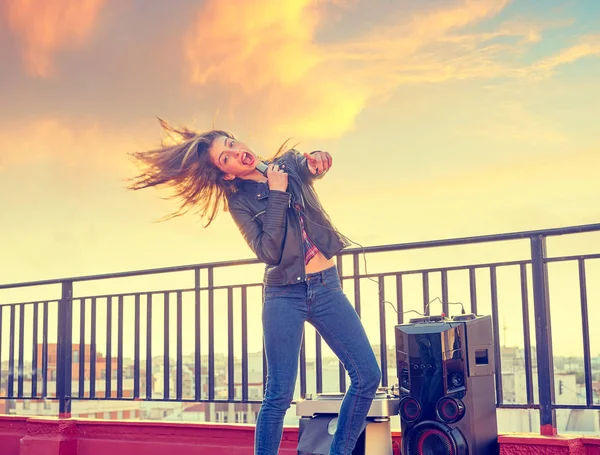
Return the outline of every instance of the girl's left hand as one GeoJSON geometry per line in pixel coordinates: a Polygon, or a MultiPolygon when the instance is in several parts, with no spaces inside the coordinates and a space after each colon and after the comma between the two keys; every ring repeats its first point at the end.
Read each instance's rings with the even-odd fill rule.
{"type": "Polygon", "coordinates": [[[306,156],[309,171],[313,174],[322,174],[328,171],[332,164],[332,159],[331,155],[327,152],[319,151],[315,151],[311,153],[304,153],[305,158],[306,156]]]}

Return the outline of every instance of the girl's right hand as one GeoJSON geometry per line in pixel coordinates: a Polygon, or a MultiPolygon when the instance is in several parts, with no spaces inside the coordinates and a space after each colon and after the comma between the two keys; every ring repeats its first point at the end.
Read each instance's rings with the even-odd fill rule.
{"type": "Polygon", "coordinates": [[[288,182],[288,174],[279,168],[278,165],[270,164],[267,171],[267,178],[269,189],[279,191],[285,192],[287,190],[288,182]]]}

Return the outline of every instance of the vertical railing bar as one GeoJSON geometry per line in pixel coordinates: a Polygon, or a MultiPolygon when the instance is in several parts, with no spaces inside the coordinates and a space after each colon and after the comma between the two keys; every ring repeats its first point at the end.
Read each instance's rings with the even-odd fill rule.
{"type": "Polygon", "coordinates": [[[164,335],[163,362],[163,398],[167,401],[170,397],[170,347],[170,327],[169,296],[169,292],[163,292],[163,303],[164,311],[163,315],[164,329],[163,331],[164,335]]]}
{"type": "Polygon", "coordinates": [[[215,349],[214,342],[214,271],[213,267],[209,267],[208,270],[208,325],[209,323],[208,342],[208,397],[209,401],[213,401],[215,394],[215,382],[214,347],[215,349]]]}
{"type": "Polygon", "coordinates": [[[47,397],[47,388],[48,356],[48,303],[46,300],[43,304],[42,339],[42,397],[45,398],[47,397]]]}
{"type": "Polygon", "coordinates": [[[242,285],[241,292],[241,321],[242,325],[241,329],[242,355],[242,366],[241,364],[242,372],[242,401],[247,403],[249,394],[248,373],[248,348],[247,344],[248,340],[248,330],[247,307],[247,287],[242,285]]]}
{"type": "Polygon", "coordinates": [[[195,310],[194,327],[195,345],[194,356],[195,372],[194,376],[195,394],[195,400],[198,401],[202,399],[201,380],[202,373],[201,358],[201,309],[200,288],[201,284],[200,273],[200,268],[194,268],[194,275],[195,297],[195,310]]]}
{"type": "Polygon", "coordinates": [[[10,399],[14,397],[14,372],[15,364],[14,366],[15,358],[14,360],[15,352],[15,305],[10,305],[10,317],[9,340],[9,353],[8,374],[7,395],[10,399]]]}
{"type": "MultiPolygon", "coordinates": [[[[3,390],[2,385],[2,376],[3,378],[2,371],[2,333],[3,335],[2,326],[2,321],[4,306],[0,305],[0,392],[3,390]]],[[[0,396],[2,396],[1,393],[0,396]]]]}
{"type": "Polygon", "coordinates": [[[58,356],[57,367],[57,380],[56,384],[57,396],[59,403],[59,418],[71,418],[71,412],[72,357],[72,297],[73,285],[72,281],[63,281],[61,297],[58,308],[58,326],[57,330],[58,334],[57,352],[58,356]]]}
{"type": "Polygon", "coordinates": [[[360,288],[360,277],[359,279],[360,272],[359,253],[353,253],[353,273],[354,295],[355,309],[360,318],[361,314],[361,309],[360,288]]]}
{"type": "Polygon", "coordinates": [[[105,398],[111,399],[112,395],[112,391],[111,389],[112,383],[112,296],[107,296],[107,313],[106,342],[106,346],[105,373],[105,398]]]}
{"type": "Polygon", "coordinates": [[[147,293],[146,306],[146,366],[145,377],[146,392],[145,397],[147,401],[152,399],[153,382],[152,369],[152,301],[153,293],[147,293]]]}
{"type": "Polygon", "coordinates": [[[449,301],[448,278],[446,269],[441,269],[441,279],[442,301],[442,311],[447,318],[449,315],[449,305],[448,301],[449,301]]]}
{"type": "Polygon", "coordinates": [[[90,393],[89,395],[90,399],[95,399],[96,395],[95,389],[96,381],[97,348],[96,341],[97,320],[96,322],[97,308],[96,309],[97,302],[96,297],[92,297],[91,301],[90,324],[90,393]]]}
{"type": "Polygon", "coordinates": [[[135,314],[134,315],[134,360],[133,373],[134,377],[133,392],[133,398],[136,399],[140,397],[140,337],[141,333],[140,324],[141,301],[140,294],[136,293],[134,299],[135,314]]]}
{"type": "Polygon", "coordinates": [[[578,265],[581,307],[584,359],[584,375],[586,394],[586,405],[589,406],[593,405],[593,393],[592,374],[593,374],[591,361],[590,344],[589,319],[588,310],[587,288],[586,271],[584,258],[578,258],[578,265]]]}
{"type": "Polygon", "coordinates": [[[78,300],[80,304],[79,332],[80,342],[79,342],[78,365],[78,398],[85,398],[85,305],[85,297],[78,300]]]}
{"type": "Polygon", "coordinates": [[[469,267],[469,281],[470,293],[471,313],[478,315],[477,303],[476,282],[476,275],[474,267],[469,267]]]}
{"type": "Polygon", "coordinates": [[[534,400],[533,387],[532,361],[531,356],[531,340],[530,329],[529,306],[528,293],[526,264],[520,264],[521,290],[522,312],[523,324],[524,346],[524,357],[526,381],[526,390],[527,404],[532,405],[534,400]]]}
{"type": "Polygon", "coordinates": [[[315,361],[316,383],[316,394],[322,393],[323,389],[322,361],[322,339],[320,333],[317,331],[315,331],[315,361]]]}
{"type": "Polygon", "coordinates": [[[228,348],[227,371],[228,395],[228,400],[233,401],[235,397],[234,352],[234,342],[233,331],[234,327],[233,308],[233,289],[230,285],[227,289],[227,330],[228,348]]]}
{"type": "Polygon", "coordinates": [[[384,278],[381,274],[378,278],[379,299],[380,333],[380,347],[381,365],[380,365],[382,374],[381,385],[383,387],[387,387],[388,383],[387,370],[387,348],[386,333],[385,292],[385,282],[384,278]]]}
{"type": "Polygon", "coordinates": [[[17,389],[17,397],[22,399],[24,391],[24,336],[25,324],[24,326],[25,318],[25,304],[19,304],[19,333],[18,354],[18,358],[17,381],[18,384],[17,389]]]}
{"type": "MultiPolygon", "coordinates": [[[[33,329],[32,352],[32,370],[31,393],[31,398],[37,398],[38,367],[38,342],[39,320],[39,303],[35,302],[33,308],[33,329]]],[[[1,326],[1,318],[0,320],[0,328],[1,326]]],[[[0,348],[1,351],[1,345],[0,348]]],[[[1,359],[0,362],[1,365],[1,359]]],[[[1,371],[0,374],[1,377],[1,371]]]]}
{"type": "MultiPolygon", "coordinates": [[[[262,353],[262,371],[263,397],[266,390],[267,378],[267,364],[265,348],[264,343],[261,343],[262,353]]],[[[264,311],[265,293],[265,287],[261,285],[261,302],[262,308],[264,311]]]]}
{"type": "Polygon", "coordinates": [[[404,320],[403,315],[404,311],[403,306],[403,275],[399,272],[396,276],[396,291],[397,309],[396,307],[397,313],[397,323],[402,325],[404,320]]]}
{"type": "Polygon", "coordinates": [[[117,398],[119,399],[123,398],[123,317],[124,313],[123,306],[123,295],[118,295],[118,315],[117,352],[117,398]]]}
{"type": "Polygon", "coordinates": [[[426,315],[430,315],[430,308],[429,304],[430,300],[429,285],[429,272],[423,272],[422,275],[422,282],[423,298],[423,302],[424,314],[426,315]]]}
{"type": "Polygon", "coordinates": [[[183,376],[182,345],[182,299],[182,292],[178,290],[177,295],[177,354],[176,377],[176,394],[177,400],[182,400],[183,390],[183,376]]]}
{"type": "MultiPolygon", "coordinates": [[[[346,373],[345,369],[343,365],[340,360],[338,367],[339,385],[340,392],[346,393],[346,373]]],[[[338,272],[338,276],[341,283],[341,278],[343,274],[343,264],[342,255],[338,254],[336,257],[336,263],[338,272]]],[[[302,337],[303,342],[304,344],[304,336],[302,337]]],[[[359,308],[360,310],[360,303],[359,308]]]]}
{"type": "Polygon", "coordinates": [[[306,380],[307,382],[306,373],[306,355],[305,336],[305,332],[303,328],[299,359],[300,379],[300,395],[302,399],[306,398],[306,380]]]}
{"type": "Polygon", "coordinates": [[[557,434],[554,384],[554,373],[552,349],[552,339],[547,267],[546,260],[546,238],[540,234],[530,238],[532,265],[534,309],[536,336],[536,354],[538,379],[540,422],[540,434],[550,436],[557,434]]]}
{"type": "Polygon", "coordinates": [[[496,400],[497,406],[503,405],[503,394],[502,375],[501,358],[500,335],[498,300],[497,285],[497,279],[496,266],[490,266],[490,273],[491,303],[492,313],[493,331],[494,347],[495,376],[496,400]]]}

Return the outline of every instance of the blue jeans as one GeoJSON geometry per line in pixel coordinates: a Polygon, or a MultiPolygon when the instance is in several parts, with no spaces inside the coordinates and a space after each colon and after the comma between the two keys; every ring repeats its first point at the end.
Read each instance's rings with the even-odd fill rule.
{"type": "Polygon", "coordinates": [[[342,362],[351,379],[351,383],[342,402],[336,430],[329,455],[350,455],[356,443],[381,379],[381,371],[359,317],[343,292],[335,265],[321,272],[307,275],[307,282],[284,286],[266,286],[262,318],[267,366],[267,380],[265,393],[256,424],[255,455],[276,455],[281,441],[284,417],[293,400],[304,322],[310,322],[342,362]]]}

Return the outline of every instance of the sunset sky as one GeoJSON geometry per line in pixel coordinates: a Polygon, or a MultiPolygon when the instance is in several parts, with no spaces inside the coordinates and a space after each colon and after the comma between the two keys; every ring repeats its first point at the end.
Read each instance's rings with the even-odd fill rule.
{"type": "Polygon", "coordinates": [[[233,132],[266,158],[291,136],[301,151],[328,150],[334,158],[334,167],[317,188],[338,229],[365,246],[595,223],[599,221],[600,117],[600,3],[596,0],[412,0],[180,0],[176,2],[137,0],[0,0],[0,207],[0,283],[6,283],[252,257],[228,214],[221,214],[207,230],[193,214],[168,222],[154,222],[177,208],[175,202],[161,199],[169,194],[152,190],[133,192],[125,189],[126,180],[137,172],[126,153],[155,147],[163,137],[156,116],[203,131],[213,126],[233,132]]]}

